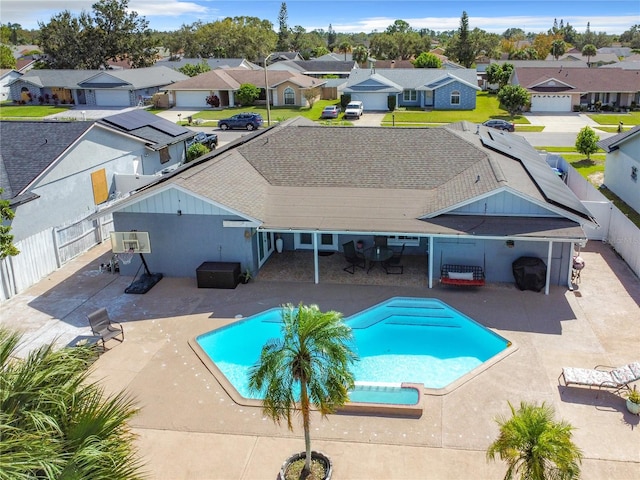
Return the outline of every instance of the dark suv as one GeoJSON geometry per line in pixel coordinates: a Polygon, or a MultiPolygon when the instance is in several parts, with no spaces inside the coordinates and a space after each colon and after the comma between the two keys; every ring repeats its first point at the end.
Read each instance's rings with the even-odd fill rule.
{"type": "Polygon", "coordinates": [[[218,126],[221,130],[234,129],[242,129],[253,130],[259,128],[263,123],[263,119],[261,115],[257,113],[240,113],[228,118],[224,119],[218,121],[218,126]]]}
{"type": "Polygon", "coordinates": [[[511,132],[515,132],[515,124],[499,119],[492,119],[484,122],[483,125],[489,127],[494,128],[505,131],[511,132]]]}

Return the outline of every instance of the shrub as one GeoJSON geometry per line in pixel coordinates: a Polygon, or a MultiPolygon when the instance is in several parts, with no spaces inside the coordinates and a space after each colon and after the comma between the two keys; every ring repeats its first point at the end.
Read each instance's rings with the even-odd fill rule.
{"type": "Polygon", "coordinates": [[[220,105],[220,100],[218,96],[216,95],[211,95],[206,98],[206,103],[212,107],[217,109],[220,105]]]}
{"type": "Polygon", "coordinates": [[[388,109],[393,112],[395,110],[396,106],[396,96],[394,95],[389,95],[387,99],[388,109]]]}
{"type": "Polygon", "coordinates": [[[351,95],[349,94],[342,94],[340,100],[341,109],[344,111],[346,107],[351,101],[351,95]]]}

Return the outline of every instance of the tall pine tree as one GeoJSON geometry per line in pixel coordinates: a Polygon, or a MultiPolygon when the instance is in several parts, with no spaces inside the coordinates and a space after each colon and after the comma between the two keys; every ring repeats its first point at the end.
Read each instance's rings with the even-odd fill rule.
{"type": "Polygon", "coordinates": [[[288,16],[286,3],[284,1],[281,5],[280,11],[278,16],[279,28],[278,39],[276,47],[276,51],[288,52],[290,49],[290,34],[289,29],[287,24],[288,20],[288,16]]]}

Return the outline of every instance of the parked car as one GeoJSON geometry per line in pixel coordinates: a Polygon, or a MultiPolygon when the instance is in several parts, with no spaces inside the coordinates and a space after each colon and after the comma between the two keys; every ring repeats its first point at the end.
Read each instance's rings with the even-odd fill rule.
{"type": "Polygon", "coordinates": [[[187,147],[189,147],[195,143],[199,143],[204,145],[211,149],[215,149],[218,144],[218,137],[216,133],[211,133],[199,132],[197,135],[187,142],[187,147]]]}
{"type": "Polygon", "coordinates": [[[352,101],[348,103],[345,109],[344,117],[346,118],[351,117],[355,117],[359,118],[363,113],[363,102],[359,101],[352,101]]]}
{"type": "Polygon", "coordinates": [[[515,132],[515,124],[499,119],[492,119],[484,122],[483,125],[492,128],[499,129],[504,131],[515,132]]]}
{"type": "Polygon", "coordinates": [[[258,128],[263,125],[263,119],[261,115],[257,113],[240,113],[228,118],[224,119],[218,121],[218,126],[221,130],[234,129],[242,129],[253,130],[258,128]]]}
{"type": "Polygon", "coordinates": [[[332,119],[337,118],[340,112],[338,106],[334,105],[329,105],[331,106],[326,106],[323,110],[321,114],[321,118],[324,119],[332,119]]]}

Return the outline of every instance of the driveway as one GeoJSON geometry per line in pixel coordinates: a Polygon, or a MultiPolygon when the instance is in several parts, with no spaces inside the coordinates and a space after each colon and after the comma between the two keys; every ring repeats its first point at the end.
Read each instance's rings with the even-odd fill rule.
{"type": "Polygon", "coordinates": [[[587,115],[580,113],[532,113],[530,112],[525,114],[525,118],[533,125],[540,125],[545,126],[544,133],[555,133],[568,132],[577,133],[586,126],[596,128],[599,124],[592,120],[587,115]]]}

